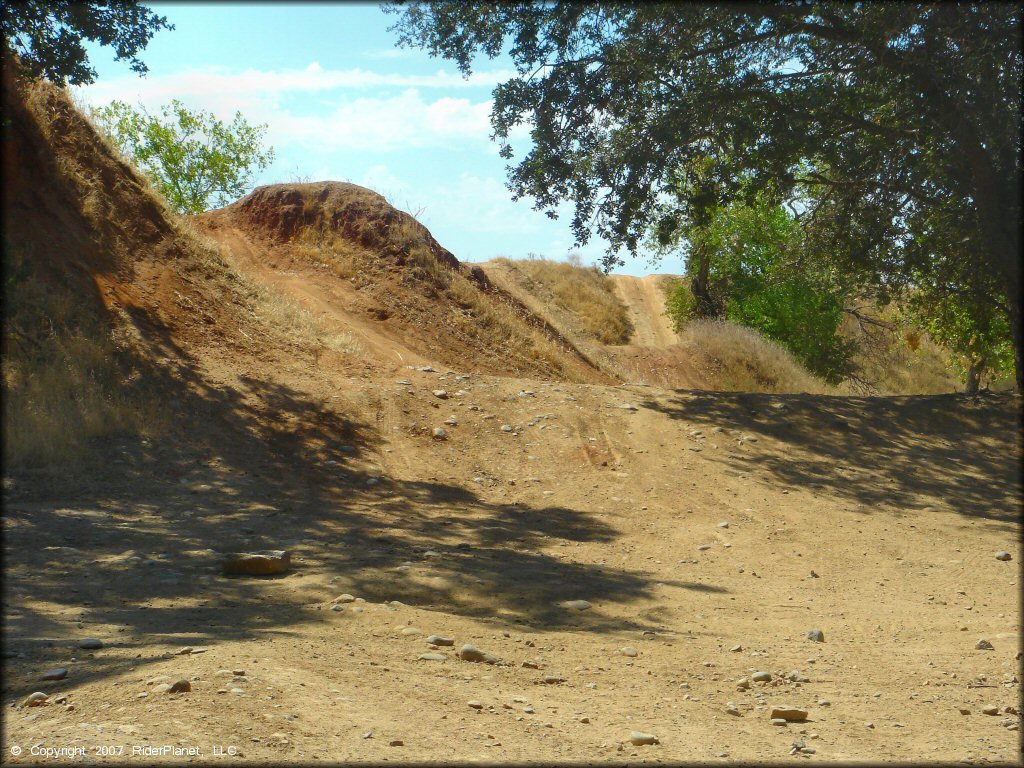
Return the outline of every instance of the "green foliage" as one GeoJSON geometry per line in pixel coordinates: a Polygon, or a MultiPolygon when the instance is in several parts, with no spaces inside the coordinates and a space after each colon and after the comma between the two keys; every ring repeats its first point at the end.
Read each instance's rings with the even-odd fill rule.
{"type": "Polygon", "coordinates": [[[684,280],[674,280],[668,285],[666,293],[665,312],[677,334],[681,332],[696,315],[696,303],[689,282],[684,280]]]}
{"type": "Polygon", "coordinates": [[[215,206],[223,206],[251,191],[254,169],[263,170],[274,158],[273,148],[263,149],[261,145],[268,125],[251,126],[238,111],[230,125],[216,119],[213,113],[190,110],[178,99],[161,108],[160,116],[149,115],[143,107],[134,108],[118,100],[91,113],[126,156],[132,159],[150,178],[172,208],[181,213],[198,213],[215,206]]]}
{"type": "MultiPolygon", "coordinates": [[[[688,270],[692,270],[692,252],[699,251],[708,261],[709,285],[714,301],[727,319],[756,330],[787,348],[807,369],[831,383],[838,383],[848,371],[853,345],[842,337],[839,330],[843,315],[845,292],[830,272],[802,258],[804,236],[795,216],[763,196],[757,196],[750,204],[738,203],[709,208],[702,224],[677,233],[677,241],[683,237],[688,270]]],[[[668,296],[667,311],[678,331],[696,311],[696,301],[692,294],[687,299],[683,285],[678,285],[668,296]]]]}
{"type": "MultiPolygon", "coordinates": [[[[515,198],[529,196],[552,216],[563,201],[574,202],[573,233],[583,243],[595,232],[609,241],[605,267],[616,265],[622,248],[635,252],[655,222],[666,232],[698,223],[713,190],[723,204],[744,194],[743,187],[807,199],[807,255],[840,267],[846,280],[881,293],[911,285],[914,270],[936,267],[940,273],[964,261],[991,277],[1011,315],[1019,384],[1023,381],[1020,281],[1020,156],[1021,6],[1017,3],[531,3],[440,2],[396,4],[398,41],[453,60],[468,74],[478,52],[492,58],[507,50],[518,74],[495,89],[491,124],[505,158],[515,156],[509,137],[519,125],[529,126],[532,146],[510,169],[509,185],[515,198]],[[966,236],[975,246],[966,252],[958,246],[966,236]]],[[[965,308],[980,326],[984,308],[973,302],[965,308]]]]}
{"type": "Polygon", "coordinates": [[[147,66],[135,55],[145,48],[154,34],[161,29],[174,30],[174,25],[167,23],[166,17],[156,15],[150,9],[135,2],[77,2],[69,0],[21,0],[5,3],[0,23],[5,46],[18,55],[22,71],[34,79],[43,76],[58,85],[79,85],[93,83],[97,72],[90,65],[83,41],[95,41],[114,48],[117,60],[130,59],[132,70],[142,75],[147,72],[147,66]]]}

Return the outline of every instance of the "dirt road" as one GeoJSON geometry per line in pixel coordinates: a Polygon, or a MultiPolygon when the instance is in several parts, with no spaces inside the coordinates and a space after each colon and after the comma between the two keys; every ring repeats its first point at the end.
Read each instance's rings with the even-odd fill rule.
{"type": "Polygon", "coordinates": [[[637,277],[622,275],[610,275],[609,278],[614,286],[617,294],[627,307],[635,332],[630,344],[647,347],[666,347],[678,342],[678,338],[664,313],[665,297],[662,286],[668,275],[651,275],[643,277],[637,277]]]}

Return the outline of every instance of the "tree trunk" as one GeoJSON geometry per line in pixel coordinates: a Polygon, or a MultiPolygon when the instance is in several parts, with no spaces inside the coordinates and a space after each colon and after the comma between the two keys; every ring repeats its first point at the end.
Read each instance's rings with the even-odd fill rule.
{"type": "Polygon", "coordinates": [[[980,377],[985,365],[985,357],[973,358],[967,373],[967,377],[965,389],[965,394],[972,395],[977,395],[980,387],[980,377]]]}
{"type": "Polygon", "coordinates": [[[696,303],[696,313],[698,317],[707,318],[716,316],[717,312],[711,296],[709,282],[709,258],[704,245],[700,244],[694,248],[697,264],[697,269],[691,280],[691,290],[696,303]]]}

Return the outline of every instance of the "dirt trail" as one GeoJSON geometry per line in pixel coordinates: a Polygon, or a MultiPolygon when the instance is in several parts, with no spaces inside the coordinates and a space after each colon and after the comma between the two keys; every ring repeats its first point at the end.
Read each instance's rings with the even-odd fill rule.
{"type": "Polygon", "coordinates": [[[649,347],[666,347],[678,342],[678,338],[664,312],[665,298],[662,286],[668,275],[651,275],[643,277],[637,277],[622,275],[609,275],[617,294],[627,307],[630,319],[634,326],[635,332],[630,342],[631,345],[649,347]]]}

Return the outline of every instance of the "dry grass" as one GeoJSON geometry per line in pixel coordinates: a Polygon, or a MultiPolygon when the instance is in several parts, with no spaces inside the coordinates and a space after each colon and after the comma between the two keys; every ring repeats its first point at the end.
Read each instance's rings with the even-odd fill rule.
{"type": "Polygon", "coordinates": [[[715,320],[694,320],[681,331],[681,343],[692,351],[695,365],[707,375],[715,390],[776,393],[802,393],[821,394],[833,391],[829,386],[806,371],[788,350],[749,328],[728,322],[715,320]]]}
{"type": "Polygon", "coordinates": [[[963,390],[964,383],[955,372],[951,355],[947,350],[934,342],[923,331],[897,323],[897,314],[891,306],[877,311],[869,307],[861,311],[869,320],[859,323],[852,315],[845,318],[841,330],[844,336],[857,342],[859,348],[852,358],[856,377],[844,385],[844,389],[857,393],[900,394],[939,394],[963,390]],[[875,324],[871,320],[892,324],[891,330],[875,324]]]}
{"type": "Polygon", "coordinates": [[[633,331],[625,305],[617,297],[609,280],[599,269],[545,259],[512,260],[500,257],[496,261],[521,275],[523,285],[527,290],[540,298],[548,300],[570,313],[575,320],[576,329],[585,336],[607,345],[627,344],[633,331]]]}
{"type": "Polygon", "coordinates": [[[95,309],[68,290],[47,285],[29,271],[23,251],[7,246],[4,295],[5,313],[3,355],[3,447],[8,464],[15,468],[48,468],[60,465],[65,469],[86,457],[91,441],[120,435],[153,436],[166,429],[167,421],[161,410],[159,397],[144,385],[115,341],[109,324],[95,309]]]}

